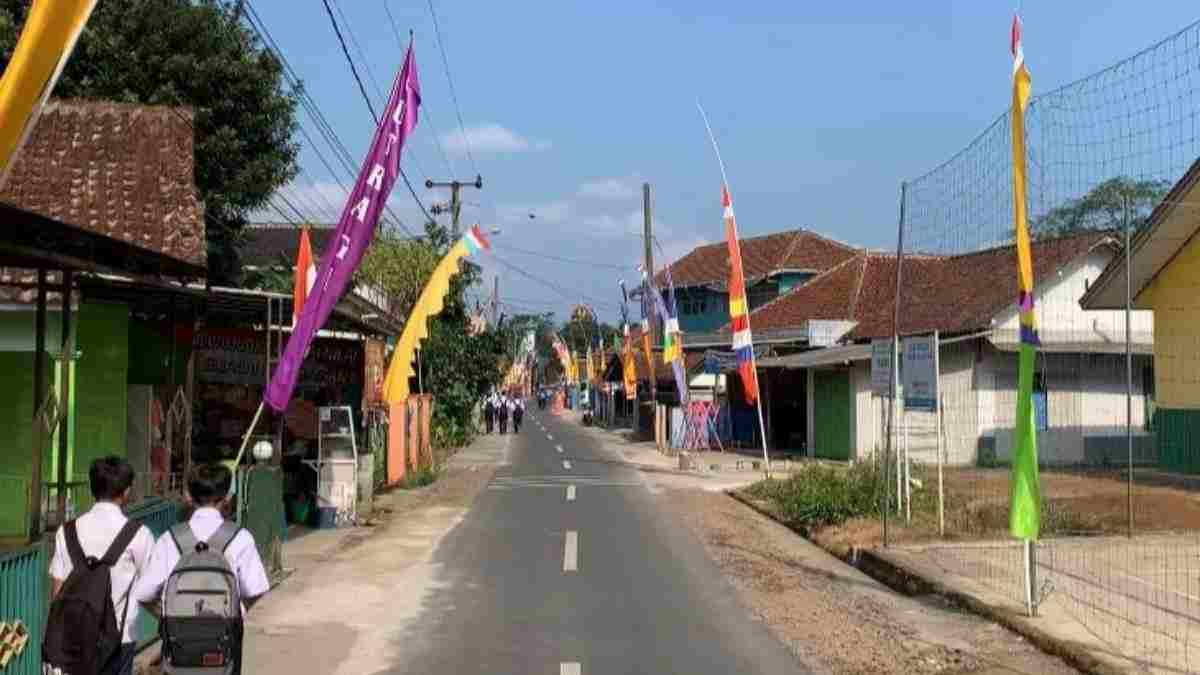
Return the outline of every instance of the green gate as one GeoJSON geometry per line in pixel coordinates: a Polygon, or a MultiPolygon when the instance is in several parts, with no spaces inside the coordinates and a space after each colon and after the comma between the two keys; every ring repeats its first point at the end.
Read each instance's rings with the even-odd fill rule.
{"type": "Polygon", "coordinates": [[[260,466],[251,466],[239,472],[237,494],[237,522],[252,534],[264,565],[273,582],[278,581],[283,572],[282,557],[282,544],[286,537],[286,520],[284,511],[282,471],[278,467],[260,466]]]}
{"type": "Polygon", "coordinates": [[[0,640],[0,650],[8,654],[8,664],[3,670],[4,675],[38,675],[42,672],[41,663],[41,653],[42,625],[45,619],[49,594],[47,549],[50,543],[40,542],[16,551],[0,554],[0,623],[6,624],[11,631],[19,623],[26,635],[20,654],[8,653],[17,642],[15,636],[5,635],[5,639],[0,640]]]}
{"type": "Polygon", "coordinates": [[[814,371],[814,406],[813,410],[814,438],[813,456],[826,459],[845,460],[850,459],[850,385],[848,373],[832,371],[814,371]]]}

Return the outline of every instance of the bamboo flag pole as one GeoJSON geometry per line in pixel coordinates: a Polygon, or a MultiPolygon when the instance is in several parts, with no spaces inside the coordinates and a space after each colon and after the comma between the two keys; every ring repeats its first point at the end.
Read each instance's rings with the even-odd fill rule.
{"type": "MultiPolygon", "coordinates": [[[[771,475],[770,461],[763,414],[762,409],[762,394],[757,371],[756,356],[754,352],[753,344],[751,344],[751,366],[755,386],[757,414],[762,444],[765,477],[769,479],[771,475]]],[[[721,154],[706,113],[697,99],[697,107],[702,117],[719,165],[725,189],[730,192],[730,201],[732,201],[726,170],[721,154]]],[[[752,337],[753,333],[749,320],[749,305],[746,309],[746,316],[747,326],[752,337]]],[[[735,230],[733,234],[736,242],[737,234],[735,230]]]]}

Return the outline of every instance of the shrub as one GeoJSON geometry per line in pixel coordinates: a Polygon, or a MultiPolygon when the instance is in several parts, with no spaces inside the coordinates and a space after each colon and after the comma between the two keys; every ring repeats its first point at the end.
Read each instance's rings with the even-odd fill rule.
{"type": "Polygon", "coordinates": [[[768,479],[748,487],[745,491],[749,496],[769,502],[776,515],[788,524],[805,530],[839,524],[849,519],[879,513],[879,501],[883,492],[882,476],[873,463],[858,463],[847,468],[820,464],[806,465],[786,480],[768,479]]]}

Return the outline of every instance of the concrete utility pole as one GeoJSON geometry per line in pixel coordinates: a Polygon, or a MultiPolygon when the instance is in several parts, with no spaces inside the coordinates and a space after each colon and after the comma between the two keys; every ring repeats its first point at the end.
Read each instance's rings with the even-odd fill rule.
{"type": "MultiPolygon", "coordinates": [[[[643,287],[642,301],[646,309],[645,316],[649,317],[650,342],[652,346],[659,344],[658,335],[658,323],[654,316],[654,305],[649,294],[654,272],[653,246],[651,187],[647,181],[643,186],[645,276],[643,287]]],[[[653,404],[657,402],[655,367],[652,357],[648,367],[648,372],[653,404]]]]}
{"type": "Polygon", "coordinates": [[[491,319],[493,327],[498,325],[499,311],[499,279],[498,274],[494,276],[494,286],[493,295],[491,301],[491,319]]]}
{"type": "Polygon", "coordinates": [[[435,204],[430,209],[433,214],[438,215],[447,211],[452,215],[452,239],[457,240],[461,234],[460,227],[460,217],[461,207],[460,190],[464,187],[473,187],[477,189],[482,189],[482,177],[478,174],[473,182],[465,182],[454,180],[446,182],[436,182],[428,179],[425,184],[427,189],[440,188],[449,188],[451,192],[451,201],[448,207],[435,204]]]}

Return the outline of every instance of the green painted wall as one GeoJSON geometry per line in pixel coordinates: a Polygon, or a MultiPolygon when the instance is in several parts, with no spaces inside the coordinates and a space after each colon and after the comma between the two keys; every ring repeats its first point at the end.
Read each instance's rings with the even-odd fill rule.
{"type": "Polygon", "coordinates": [[[848,460],[850,456],[850,385],[848,373],[838,372],[816,371],[814,375],[814,405],[813,410],[814,432],[814,455],[820,458],[840,460],[848,460]]]}
{"type": "Polygon", "coordinates": [[[1194,474],[1200,474],[1200,410],[1159,407],[1156,412],[1155,423],[1157,427],[1157,437],[1160,468],[1167,471],[1194,474]]]}
{"type": "MultiPolygon", "coordinates": [[[[33,364],[33,353],[0,352],[0,428],[5,430],[0,446],[0,537],[16,537],[26,533],[29,513],[27,504],[32,464],[33,364]]],[[[48,470],[48,460],[43,466],[48,470]]]]}
{"type": "Polygon", "coordinates": [[[84,474],[92,459],[110,454],[126,455],[127,387],[129,364],[129,330],[130,314],[128,306],[120,304],[88,303],[81,308],[78,324],[75,409],[75,445],[71,470],[77,476],[84,474]]]}
{"type": "MultiPolygon", "coordinates": [[[[129,384],[162,385],[171,379],[172,365],[172,331],[168,324],[134,317],[129,320],[129,359],[128,380],[129,384]]],[[[181,339],[176,340],[174,359],[175,384],[180,385],[185,383],[187,360],[191,346],[189,341],[181,339]]]]}

